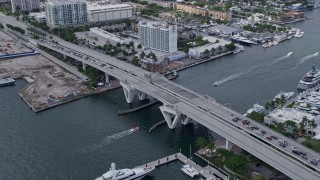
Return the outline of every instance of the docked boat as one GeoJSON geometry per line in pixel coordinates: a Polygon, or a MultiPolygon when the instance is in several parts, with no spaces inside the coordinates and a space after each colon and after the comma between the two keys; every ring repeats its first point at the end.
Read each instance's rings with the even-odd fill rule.
{"type": "Polygon", "coordinates": [[[179,75],[178,74],[176,71],[174,71],[172,72],[167,75],[166,76],[167,79],[170,80],[176,79],[179,75]]]}
{"type": "Polygon", "coordinates": [[[261,104],[260,106],[258,103],[254,104],[252,108],[248,109],[248,111],[243,115],[246,116],[252,113],[253,112],[261,113],[265,111],[265,109],[261,104]]]}
{"type": "Polygon", "coordinates": [[[239,51],[244,51],[244,47],[238,44],[235,44],[236,47],[234,51],[232,52],[235,54],[241,52],[239,51]]]}
{"type": "Polygon", "coordinates": [[[235,36],[231,36],[230,38],[233,42],[238,43],[243,45],[252,46],[250,45],[255,44],[254,42],[246,38],[239,35],[233,35],[235,36]]]}
{"type": "Polygon", "coordinates": [[[114,163],[112,163],[109,171],[102,175],[101,177],[95,179],[98,180],[139,180],[143,179],[146,175],[155,169],[155,167],[137,168],[130,169],[126,169],[116,170],[116,164],[114,163]]]}
{"type": "Polygon", "coordinates": [[[303,37],[304,33],[304,32],[299,29],[296,31],[296,34],[294,36],[298,38],[299,38],[303,37]]]}
{"type": "Polygon", "coordinates": [[[14,85],[15,81],[13,78],[8,77],[6,78],[0,79],[0,87],[9,86],[14,85]]]}
{"type": "Polygon", "coordinates": [[[273,101],[277,101],[275,100],[277,99],[280,98],[278,99],[282,98],[282,95],[286,101],[287,101],[293,97],[294,96],[294,92],[281,92],[279,93],[274,97],[273,101]]]}
{"type": "Polygon", "coordinates": [[[199,172],[189,165],[186,165],[182,166],[181,170],[186,174],[191,177],[193,178],[194,177],[199,175],[199,172]]]}
{"type": "Polygon", "coordinates": [[[320,77],[320,73],[319,69],[318,69],[314,66],[313,65],[312,70],[311,69],[308,73],[307,72],[304,76],[299,82],[298,86],[298,90],[302,90],[303,91],[313,87],[317,85],[318,83],[319,85],[320,77]]]}

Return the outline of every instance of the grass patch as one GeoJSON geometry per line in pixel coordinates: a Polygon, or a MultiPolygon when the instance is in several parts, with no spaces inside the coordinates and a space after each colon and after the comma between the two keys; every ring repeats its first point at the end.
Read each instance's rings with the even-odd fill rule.
{"type": "Polygon", "coordinates": [[[303,146],[304,144],[305,146],[310,148],[318,152],[320,152],[320,140],[312,139],[307,139],[307,140],[302,142],[303,146]]]}

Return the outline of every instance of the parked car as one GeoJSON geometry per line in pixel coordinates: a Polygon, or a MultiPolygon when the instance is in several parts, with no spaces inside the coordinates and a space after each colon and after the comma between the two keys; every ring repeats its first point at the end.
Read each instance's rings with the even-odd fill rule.
{"type": "Polygon", "coordinates": [[[276,136],[272,135],[271,137],[274,139],[278,139],[276,136]]]}
{"type": "Polygon", "coordinates": [[[266,139],[271,140],[272,140],[272,137],[268,137],[270,136],[266,137],[266,139]]]}

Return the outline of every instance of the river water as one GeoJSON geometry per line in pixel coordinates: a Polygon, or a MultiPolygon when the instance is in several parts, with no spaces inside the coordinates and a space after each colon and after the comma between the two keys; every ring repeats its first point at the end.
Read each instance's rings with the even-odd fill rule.
{"type": "MultiPolygon", "coordinates": [[[[118,168],[130,168],[182,150],[185,155],[189,155],[189,147],[195,148],[195,139],[200,136],[211,137],[218,137],[216,135],[197,123],[186,126],[180,126],[173,130],[169,130],[166,125],[158,128],[150,135],[147,130],[156,122],[164,120],[157,106],[150,107],[138,112],[121,116],[116,115],[119,110],[131,107],[126,103],[122,89],[116,90],[78,100],[40,113],[33,113],[18,95],[19,91],[28,84],[22,80],[18,80],[15,86],[0,88],[0,179],[54,179],[94,179],[109,169],[111,162],[116,162],[118,168]],[[131,134],[125,132],[136,124],[141,130],[131,134]]],[[[242,53],[225,57],[179,72],[180,76],[175,82],[200,93],[210,95],[223,104],[227,103],[231,108],[243,113],[257,101],[261,104],[271,100],[279,91],[295,91],[298,82],[306,72],[310,70],[313,64],[320,67],[319,56],[315,57],[310,56],[320,50],[319,44],[320,40],[320,13],[318,9],[305,14],[314,19],[292,25],[306,32],[303,38],[290,40],[271,48],[265,49],[260,46],[248,47],[242,53]],[[220,80],[220,86],[215,87],[211,84],[220,80]],[[286,54],[291,51],[295,53],[291,56],[286,58],[286,54]]],[[[173,163],[168,166],[164,166],[152,172],[148,178],[157,180],[168,179],[189,179],[180,171],[181,163],[173,163]]]]}

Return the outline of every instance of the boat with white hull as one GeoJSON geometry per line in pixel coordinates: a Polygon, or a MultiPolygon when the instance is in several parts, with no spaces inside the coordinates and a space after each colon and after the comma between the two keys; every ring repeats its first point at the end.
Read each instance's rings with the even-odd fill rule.
{"type": "Polygon", "coordinates": [[[7,77],[6,78],[0,79],[0,87],[9,86],[14,85],[15,81],[13,78],[7,77]]]}
{"type": "Polygon", "coordinates": [[[155,169],[155,167],[145,167],[143,168],[139,167],[131,169],[124,169],[116,170],[116,164],[114,163],[112,163],[109,171],[104,174],[100,177],[99,177],[94,180],[139,180],[143,179],[146,175],[155,169]]]}
{"type": "Polygon", "coordinates": [[[314,66],[313,66],[311,71],[310,71],[300,80],[297,88],[299,89],[297,90],[303,90],[303,91],[313,87],[319,84],[320,80],[320,70],[318,69],[314,66]]]}
{"type": "Polygon", "coordinates": [[[199,175],[199,172],[189,165],[187,164],[188,165],[183,165],[181,169],[184,173],[193,178],[194,177],[199,175]]]}

